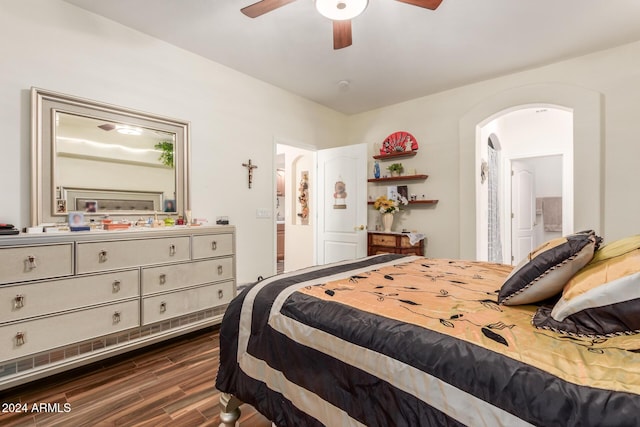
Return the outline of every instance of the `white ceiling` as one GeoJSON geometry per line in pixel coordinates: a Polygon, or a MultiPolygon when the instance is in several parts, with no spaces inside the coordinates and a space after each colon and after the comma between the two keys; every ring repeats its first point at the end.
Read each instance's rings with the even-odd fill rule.
{"type": "Polygon", "coordinates": [[[363,14],[353,20],[353,45],[335,52],[332,47],[332,23],[317,13],[312,0],[299,0],[255,19],[244,16],[239,9],[258,0],[64,0],[73,4],[334,109],[350,115],[470,83],[531,68],[638,40],[640,40],[640,0],[445,0],[435,12],[391,0],[372,0],[363,14]],[[346,90],[338,84],[346,79],[350,84],[346,90]]]}

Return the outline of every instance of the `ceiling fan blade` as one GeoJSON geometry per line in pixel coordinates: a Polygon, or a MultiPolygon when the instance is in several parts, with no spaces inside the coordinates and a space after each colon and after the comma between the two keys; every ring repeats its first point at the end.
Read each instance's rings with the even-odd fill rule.
{"type": "Polygon", "coordinates": [[[352,45],[352,31],[351,20],[345,20],[337,21],[333,20],[333,30],[334,50],[341,49],[352,45]]]}
{"type": "Polygon", "coordinates": [[[442,0],[396,0],[403,3],[405,3],[410,4],[416,6],[426,8],[432,10],[433,10],[437,9],[440,4],[441,4],[442,0]]]}
{"type": "Polygon", "coordinates": [[[291,3],[296,0],[262,0],[241,9],[242,13],[251,18],[255,18],[285,5],[291,3]]]}

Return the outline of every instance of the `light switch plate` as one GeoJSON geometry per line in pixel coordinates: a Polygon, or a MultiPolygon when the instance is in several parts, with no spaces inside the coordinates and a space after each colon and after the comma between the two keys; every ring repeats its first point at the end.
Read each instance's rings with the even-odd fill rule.
{"type": "Polygon", "coordinates": [[[267,208],[258,208],[256,211],[256,218],[263,218],[263,219],[267,218],[271,218],[271,210],[267,208]]]}

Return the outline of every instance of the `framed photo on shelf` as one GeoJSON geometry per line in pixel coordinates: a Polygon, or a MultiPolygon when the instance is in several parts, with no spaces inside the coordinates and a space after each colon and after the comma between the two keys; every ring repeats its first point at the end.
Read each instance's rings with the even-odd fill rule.
{"type": "Polygon", "coordinates": [[[407,200],[409,200],[408,186],[406,185],[400,185],[402,186],[397,186],[397,195],[407,200]]]}
{"type": "Polygon", "coordinates": [[[387,199],[392,200],[393,200],[397,199],[398,193],[398,187],[396,186],[387,186],[387,199]]]}

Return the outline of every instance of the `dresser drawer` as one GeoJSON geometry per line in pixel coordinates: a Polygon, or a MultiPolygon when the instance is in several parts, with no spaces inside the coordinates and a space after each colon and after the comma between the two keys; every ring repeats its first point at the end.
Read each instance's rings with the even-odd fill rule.
{"type": "Polygon", "coordinates": [[[199,261],[190,263],[169,265],[143,268],[142,275],[142,294],[145,295],[187,287],[202,284],[225,280],[233,279],[233,257],[227,257],[225,258],[199,261]]]}
{"type": "Polygon", "coordinates": [[[58,277],[67,276],[73,274],[73,243],[65,243],[63,244],[14,247],[4,248],[0,248],[0,284],[35,280],[52,277],[58,277]]]}
{"type": "Polygon", "coordinates": [[[422,241],[419,241],[412,245],[408,236],[401,236],[400,241],[400,247],[403,248],[412,248],[417,247],[422,245],[422,241]]]}
{"type": "Polygon", "coordinates": [[[376,246],[380,246],[395,247],[396,245],[396,236],[392,235],[383,235],[373,234],[375,235],[371,235],[371,245],[376,246]]]}
{"type": "Polygon", "coordinates": [[[189,260],[190,255],[189,246],[189,237],[156,238],[135,240],[128,240],[93,242],[78,242],[77,247],[77,274],[133,267],[141,265],[148,265],[189,260]]]}
{"type": "Polygon", "coordinates": [[[55,316],[11,324],[0,327],[0,360],[4,361],[70,344],[76,342],[90,339],[135,327],[139,325],[139,302],[135,300],[91,309],[62,314],[55,316]]]}
{"type": "Polygon", "coordinates": [[[193,237],[193,258],[196,259],[208,258],[220,256],[230,255],[234,253],[233,242],[233,234],[229,233],[223,234],[197,235],[193,237]]]}
{"type": "Polygon", "coordinates": [[[156,322],[213,307],[220,305],[229,303],[233,297],[234,290],[232,281],[204,286],[172,293],[158,295],[143,298],[143,326],[156,322]]]}
{"type": "Polygon", "coordinates": [[[0,287],[0,306],[8,309],[0,311],[0,323],[79,308],[86,306],[115,301],[139,296],[139,270],[129,270],[120,272],[110,273],[20,285],[0,287]]]}

